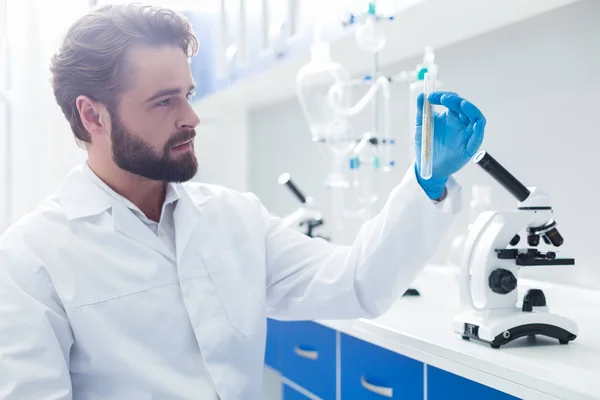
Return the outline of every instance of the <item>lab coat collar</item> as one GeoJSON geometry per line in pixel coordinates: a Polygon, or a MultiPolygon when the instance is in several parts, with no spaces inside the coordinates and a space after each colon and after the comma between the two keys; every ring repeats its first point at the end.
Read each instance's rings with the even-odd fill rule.
{"type": "Polygon", "coordinates": [[[175,254],[172,253],[163,241],[158,238],[144,223],[140,218],[139,218],[124,204],[115,203],[112,207],[113,225],[114,229],[129,237],[137,242],[155,250],[170,259],[175,259],[175,254]]]}
{"type": "MultiPolygon", "coordinates": [[[[112,197],[95,183],[87,176],[85,171],[86,165],[82,164],[75,167],[68,175],[58,191],[59,199],[64,208],[68,221],[93,216],[112,209],[113,224],[114,228],[137,241],[150,247],[170,258],[174,257],[165,244],[145,226],[143,222],[132,213],[124,203],[112,197]]],[[[179,259],[193,235],[200,215],[200,207],[209,200],[211,196],[198,190],[189,190],[182,184],[172,184],[172,189],[167,191],[166,201],[177,201],[174,213],[174,220],[176,232],[176,238],[177,258],[179,259]]]]}
{"type": "Polygon", "coordinates": [[[200,206],[206,202],[210,197],[202,194],[190,193],[181,186],[177,184],[170,184],[178,193],[177,203],[173,215],[175,228],[176,254],[173,254],[165,244],[153,233],[149,230],[147,226],[122,203],[118,203],[113,206],[113,223],[115,229],[130,237],[140,243],[154,249],[174,261],[181,260],[182,255],[194,235],[199,220],[202,216],[200,206]]]}
{"type": "MultiPolygon", "coordinates": [[[[105,211],[112,207],[115,202],[113,198],[90,179],[86,174],[87,165],[83,163],[73,168],[67,176],[58,190],[58,196],[61,204],[66,212],[68,220],[72,220],[92,216],[105,211]]],[[[199,206],[206,202],[211,196],[204,193],[194,191],[190,193],[180,184],[174,184],[172,183],[168,185],[165,201],[167,204],[185,198],[190,200],[194,204],[199,206]]]]}
{"type": "Polygon", "coordinates": [[[68,220],[73,220],[96,215],[105,211],[111,207],[111,197],[86,176],[85,171],[86,165],[80,164],[71,170],[63,182],[58,191],[59,200],[66,214],[68,220]]]}

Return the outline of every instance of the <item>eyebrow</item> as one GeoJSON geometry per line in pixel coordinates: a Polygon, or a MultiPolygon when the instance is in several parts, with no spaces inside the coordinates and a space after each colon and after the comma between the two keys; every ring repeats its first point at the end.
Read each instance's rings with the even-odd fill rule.
{"type": "MultiPolygon", "coordinates": [[[[177,88],[172,88],[174,89],[164,89],[157,92],[145,101],[144,103],[149,103],[154,101],[162,97],[169,96],[177,95],[181,93],[181,89],[177,88]]],[[[195,89],[195,85],[191,85],[188,91],[188,93],[194,91],[195,89]]]]}

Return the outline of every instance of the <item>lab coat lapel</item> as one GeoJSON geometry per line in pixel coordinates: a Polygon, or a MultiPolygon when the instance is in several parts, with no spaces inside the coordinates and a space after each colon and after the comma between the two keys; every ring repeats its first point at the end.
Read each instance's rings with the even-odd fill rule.
{"type": "Polygon", "coordinates": [[[196,196],[192,195],[186,190],[181,190],[178,202],[174,212],[174,219],[176,234],[176,239],[177,259],[181,260],[182,255],[186,249],[197,228],[199,220],[202,218],[203,214],[201,206],[210,198],[206,196],[196,196]]]}
{"type": "Polygon", "coordinates": [[[123,205],[119,204],[113,204],[112,210],[113,214],[113,225],[116,230],[128,236],[138,242],[164,255],[170,259],[175,260],[175,256],[163,242],[137,217],[133,213],[133,212],[123,205]]]}

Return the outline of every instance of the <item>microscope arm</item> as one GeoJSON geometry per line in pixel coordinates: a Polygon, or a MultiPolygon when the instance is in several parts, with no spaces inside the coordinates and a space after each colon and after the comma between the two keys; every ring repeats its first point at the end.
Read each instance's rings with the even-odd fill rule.
{"type": "Polygon", "coordinates": [[[287,227],[298,229],[303,226],[306,230],[304,233],[308,236],[314,237],[314,229],[324,224],[321,214],[312,198],[304,195],[292,181],[290,174],[285,173],[280,176],[278,181],[280,185],[285,185],[300,202],[301,204],[299,208],[282,219],[282,224],[287,227]]]}
{"type": "Polygon", "coordinates": [[[552,212],[548,196],[538,188],[527,188],[503,167],[486,151],[481,151],[475,157],[474,161],[479,165],[519,201],[517,211],[490,211],[480,214],[473,225],[466,242],[460,275],[461,283],[461,303],[479,310],[506,306],[507,302],[516,303],[516,278],[518,274],[518,266],[515,258],[509,259],[499,257],[498,250],[507,249],[519,231],[525,228],[534,228],[544,226],[552,219],[552,212]],[[490,290],[488,283],[499,285],[490,290]],[[479,300],[484,303],[479,306],[475,300],[479,300]],[[472,286],[471,282],[478,282],[472,286]]]}
{"type": "Polygon", "coordinates": [[[469,306],[477,310],[499,307],[504,307],[507,301],[513,304],[517,302],[516,291],[516,279],[519,267],[514,259],[500,259],[496,250],[507,248],[517,232],[523,228],[536,223],[540,219],[538,214],[515,211],[489,211],[480,214],[474,223],[466,242],[460,275],[461,282],[460,289],[460,296],[461,304],[469,306]],[[500,286],[496,288],[497,292],[488,290],[489,277],[493,275],[498,279],[500,286]],[[471,285],[476,281],[479,285],[471,285]],[[502,287],[503,283],[510,287],[502,287]],[[480,305],[476,299],[484,303],[480,305]],[[480,284],[482,281],[485,285],[480,284]]]}

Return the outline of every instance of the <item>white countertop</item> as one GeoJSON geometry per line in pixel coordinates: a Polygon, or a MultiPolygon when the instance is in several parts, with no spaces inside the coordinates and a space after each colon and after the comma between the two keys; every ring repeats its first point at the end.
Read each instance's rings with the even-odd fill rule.
{"type": "Polygon", "coordinates": [[[458,271],[449,267],[429,266],[412,285],[420,291],[421,297],[403,297],[384,315],[374,320],[329,321],[316,321],[337,330],[352,335],[434,366],[448,360],[505,380],[560,399],[600,399],[600,291],[523,279],[519,279],[520,296],[531,287],[540,288],[544,291],[550,311],[572,319],[579,325],[579,336],[567,345],[559,345],[558,340],[541,336],[534,338],[520,338],[498,349],[493,349],[487,344],[474,341],[465,341],[452,328],[452,320],[460,310],[457,276],[458,271]]]}

